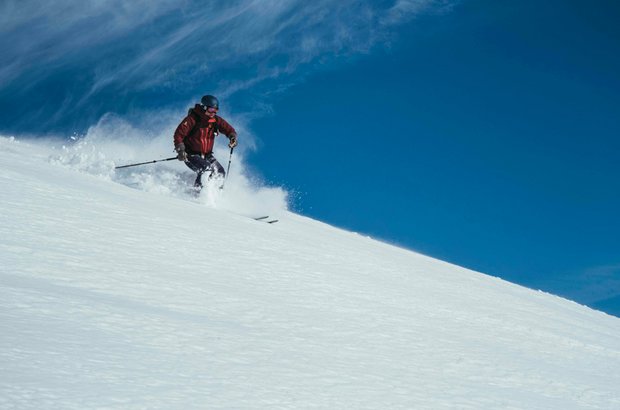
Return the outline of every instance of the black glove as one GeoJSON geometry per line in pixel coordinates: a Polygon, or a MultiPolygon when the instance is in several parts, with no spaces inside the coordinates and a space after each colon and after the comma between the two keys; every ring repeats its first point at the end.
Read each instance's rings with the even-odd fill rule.
{"type": "Polygon", "coordinates": [[[185,150],[185,146],[184,143],[179,143],[179,144],[175,146],[175,150],[177,153],[177,159],[180,161],[187,161],[187,154],[185,150]]]}
{"type": "Polygon", "coordinates": [[[228,145],[231,149],[232,148],[236,147],[238,143],[237,142],[237,136],[234,134],[232,134],[229,138],[229,140],[230,140],[228,145]]]}

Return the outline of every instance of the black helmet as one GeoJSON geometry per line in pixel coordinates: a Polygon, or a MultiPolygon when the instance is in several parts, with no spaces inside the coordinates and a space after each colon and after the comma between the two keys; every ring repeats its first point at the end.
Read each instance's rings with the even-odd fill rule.
{"type": "Polygon", "coordinates": [[[201,104],[205,107],[211,107],[220,109],[219,108],[219,102],[217,98],[211,95],[204,95],[201,100],[201,104]]]}

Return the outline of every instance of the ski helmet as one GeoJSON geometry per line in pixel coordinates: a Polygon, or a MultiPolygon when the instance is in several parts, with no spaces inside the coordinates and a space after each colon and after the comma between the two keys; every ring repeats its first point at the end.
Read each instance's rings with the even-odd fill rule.
{"type": "Polygon", "coordinates": [[[205,107],[211,107],[220,109],[219,108],[219,102],[217,98],[211,95],[204,95],[201,100],[201,104],[205,107]]]}

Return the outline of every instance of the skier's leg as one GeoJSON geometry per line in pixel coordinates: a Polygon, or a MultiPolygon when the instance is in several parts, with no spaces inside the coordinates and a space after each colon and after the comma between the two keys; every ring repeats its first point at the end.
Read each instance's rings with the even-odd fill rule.
{"type": "Polygon", "coordinates": [[[204,173],[209,166],[209,162],[204,158],[200,155],[196,154],[192,154],[187,157],[186,165],[195,172],[200,173],[204,173]]]}
{"type": "Polygon", "coordinates": [[[200,155],[189,155],[186,164],[192,170],[198,174],[194,183],[194,187],[200,189],[203,187],[201,178],[203,173],[204,173],[210,168],[210,164],[208,160],[204,158],[200,155]]]}
{"type": "Polygon", "coordinates": [[[209,154],[206,159],[209,163],[208,181],[206,182],[208,183],[214,179],[218,184],[220,189],[223,188],[225,173],[224,167],[222,166],[212,154],[209,154]]]}
{"type": "Polygon", "coordinates": [[[215,178],[219,178],[223,179],[224,178],[226,173],[224,168],[215,157],[212,154],[207,157],[207,161],[209,162],[209,168],[211,169],[211,173],[209,175],[209,179],[215,178]]]}

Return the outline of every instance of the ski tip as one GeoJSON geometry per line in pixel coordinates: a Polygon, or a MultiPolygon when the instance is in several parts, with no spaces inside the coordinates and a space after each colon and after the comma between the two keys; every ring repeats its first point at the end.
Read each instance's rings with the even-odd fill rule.
{"type": "Polygon", "coordinates": [[[254,220],[259,221],[260,221],[271,224],[275,223],[279,221],[278,219],[270,219],[270,216],[261,216],[259,217],[253,217],[254,220]]]}

